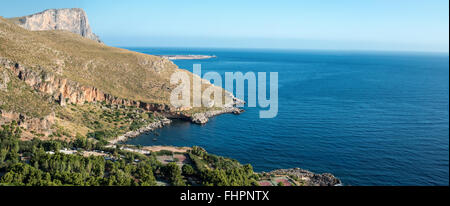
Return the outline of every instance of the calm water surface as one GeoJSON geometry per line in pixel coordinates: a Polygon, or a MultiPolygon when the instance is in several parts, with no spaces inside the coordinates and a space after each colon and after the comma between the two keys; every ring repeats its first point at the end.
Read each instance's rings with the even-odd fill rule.
{"type": "Polygon", "coordinates": [[[186,122],[178,122],[170,126],[159,130],[160,135],[155,142],[153,135],[146,135],[130,140],[128,144],[151,145],[202,146],[212,153],[236,159],[243,163],[251,163],[257,171],[269,171],[274,169],[299,167],[320,173],[329,172],[337,176],[347,185],[449,185],[449,58],[448,54],[308,51],[209,49],[142,48],[128,48],[136,51],[151,54],[194,54],[217,55],[217,59],[199,60],[179,60],[174,62],[181,68],[191,70],[194,63],[202,64],[202,72],[215,71],[220,73],[237,71],[246,72],[279,72],[279,115],[274,119],[259,119],[259,108],[246,108],[246,112],[240,116],[224,115],[214,118],[205,126],[194,125],[186,122]]]}

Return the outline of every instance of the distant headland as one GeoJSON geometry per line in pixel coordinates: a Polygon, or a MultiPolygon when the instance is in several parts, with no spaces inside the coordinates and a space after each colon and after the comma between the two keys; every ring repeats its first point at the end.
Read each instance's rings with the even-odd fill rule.
{"type": "Polygon", "coordinates": [[[157,55],[157,56],[171,60],[191,60],[206,59],[217,58],[217,56],[213,55],[212,56],[208,55],[157,55]]]}

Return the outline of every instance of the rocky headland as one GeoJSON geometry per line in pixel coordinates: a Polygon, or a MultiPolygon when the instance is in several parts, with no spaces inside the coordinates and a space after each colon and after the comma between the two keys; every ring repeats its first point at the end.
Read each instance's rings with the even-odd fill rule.
{"type": "Polygon", "coordinates": [[[100,38],[92,32],[86,13],[83,9],[75,8],[69,9],[51,9],[38,13],[22,17],[12,18],[13,22],[24,28],[33,31],[56,30],[61,30],[68,31],[73,33],[78,34],[86,38],[101,42],[100,38]]]}

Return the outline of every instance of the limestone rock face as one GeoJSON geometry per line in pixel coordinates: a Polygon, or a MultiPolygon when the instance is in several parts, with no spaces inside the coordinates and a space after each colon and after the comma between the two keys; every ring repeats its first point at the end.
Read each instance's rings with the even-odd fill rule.
{"type": "Polygon", "coordinates": [[[17,18],[14,18],[16,24],[28,30],[34,31],[51,30],[63,30],[71,32],[96,41],[101,42],[98,36],[93,33],[90,27],[89,23],[88,18],[84,10],[79,8],[74,8],[72,9],[52,9],[43,11],[39,13],[17,18]]]}
{"type": "Polygon", "coordinates": [[[117,105],[134,106],[148,111],[171,112],[170,106],[163,104],[156,104],[120,98],[102,91],[95,87],[81,85],[80,83],[43,71],[36,71],[0,57],[0,66],[11,69],[11,70],[17,77],[35,90],[49,95],[62,106],[69,104],[83,104],[87,102],[105,102],[111,104],[117,105]]]}

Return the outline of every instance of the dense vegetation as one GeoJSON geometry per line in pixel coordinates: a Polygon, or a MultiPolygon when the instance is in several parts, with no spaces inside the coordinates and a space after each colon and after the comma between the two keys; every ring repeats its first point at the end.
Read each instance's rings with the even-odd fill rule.
{"type": "Polygon", "coordinates": [[[156,159],[157,155],[165,154],[168,152],[155,153],[148,155],[144,155],[113,148],[105,148],[101,143],[92,141],[87,138],[79,138],[72,142],[66,142],[54,140],[46,141],[35,139],[31,141],[20,141],[21,129],[14,121],[11,125],[3,125],[0,130],[0,185],[52,186],[70,185],[77,186],[100,186],[104,185],[115,186],[157,186],[157,178],[172,185],[179,186],[189,185],[196,181],[203,185],[231,185],[236,186],[257,185],[256,180],[257,176],[250,165],[241,166],[237,161],[209,154],[200,147],[195,147],[188,154],[194,165],[186,164],[181,168],[174,163],[163,164],[156,159]],[[100,156],[90,156],[86,157],[80,154],[64,154],[58,151],[64,148],[76,148],[80,150],[101,150],[107,152],[114,157],[110,159],[100,156]],[[189,176],[191,181],[187,181],[189,176]]]}
{"type": "MultiPolygon", "coordinates": [[[[214,186],[254,186],[258,185],[256,180],[260,177],[254,173],[252,166],[248,164],[243,166],[237,161],[207,153],[203,148],[197,147],[193,147],[193,150],[188,154],[194,163],[196,171],[194,174],[200,178],[203,185],[214,186]]],[[[193,172],[188,168],[184,168],[187,174],[193,172]]]]}
{"type": "Polygon", "coordinates": [[[149,186],[157,184],[153,172],[162,166],[155,159],[147,156],[120,151],[116,151],[115,155],[122,156],[117,161],[107,160],[103,157],[99,156],[92,156],[86,157],[79,155],[68,155],[57,152],[53,154],[47,151],[59,151],[62,147],[81,146],[96,148],[97,146],[92,143],[87,143],[80,140],[71,143],[67,143],[59,141],[41,141],[37,139],[27,142],[19,140],[21,129],[14,123],[10,125],[4,125],[0,131],[0,167],[2,172],[6,172],[0,180],[3,185],[31,185],[35,186],[56,185],[75,185],[86,186],[109,185],[149,186]],[[135,162],[139,159],[139,163],[135,162]]]}

